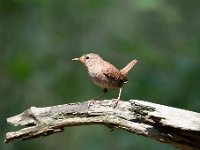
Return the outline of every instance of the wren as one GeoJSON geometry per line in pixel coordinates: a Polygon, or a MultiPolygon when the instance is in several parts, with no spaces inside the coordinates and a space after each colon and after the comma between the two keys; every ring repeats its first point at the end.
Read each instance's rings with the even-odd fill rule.
{"type": "Polygon", "coordinates": [[[74,58],[71,60],[77,60],[84,64],[86,66],[89,75],[94,84],[102,88],[103,88],[103,93],[96,98],[94,99],[96,100],[106,93],[107,93],[108,89],[117,88],[119,88],[119,92],[118,97],[117,99],[112,99],[115,101],[115,105],[117,105],[117,104],[120,99],[123,85],[126,83],[127,83],[128,80],[126,76],[131,68],[137,63],[137,59],[133,60],[120,70],[118,70],[115,66],[108,62],[102,59],[98,54],[90,53],[88,54],[86,54],[78,58],[74,58]]]}

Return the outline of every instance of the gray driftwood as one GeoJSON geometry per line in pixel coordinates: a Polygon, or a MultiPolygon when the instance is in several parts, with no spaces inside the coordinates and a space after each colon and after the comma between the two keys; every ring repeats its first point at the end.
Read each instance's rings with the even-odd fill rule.
{"type": "Polygon", "coordinates": [[[5,142],[10,142],[16,140],[26,140],[28,139],[46,136],[51,134],[63,131],[64,127],[71,126],[75,126],[95,124],[102,124],[107,126],[111,128],[121,128],[133,133],[155,139],[161,142],[170,144],[180,149],[189,150],[200,150],[200,113],[179,109],[143,101],[136,100],[124,101],[120,101],[115,108],[111,107],[108,99],[103,101],[96,101],[92,106],[88,107],[88,102],[74,103],[67,104],[49,107],[45,107],[41,108],[32,107],[26,110],[22,113],[12,117],[7,118],[7,122],[12,125],[16,126],[20,125],[25,127],[19,131],[11,132],[7,132],[5,142]]]}

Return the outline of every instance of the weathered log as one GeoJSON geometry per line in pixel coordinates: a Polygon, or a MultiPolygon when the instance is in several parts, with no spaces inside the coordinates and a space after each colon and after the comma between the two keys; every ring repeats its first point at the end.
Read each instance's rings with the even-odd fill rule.
{"type": "Polygon", "coordinates": [[[200,149],[200,113],[190,111],[161,105],[139,100],[120,101],[115,108],[110,105],[110,100],[105,100],[101,101],[96,101],[95,103],[88,107],[88,102],[83,102],[73,103],[49,107],[45,107],[41,108],[32,107],[26,110],[22,113],[12,117],[7,118],[7,122],[12,125],[16,126],[20,125],[26,127],[18,131],[12,132],[7,132],[5,142],[7,143],[16,140],[25,140],[49,135],[55,133],[59,132],[64,131],[64,127],[71,126],[75,126],[95,124],[102,124],[107,126],[111,128],[121,128],[133,133],[155,139],[161,142],[170,144],[180,149],[187,150],[196,150],[200,149]]]}

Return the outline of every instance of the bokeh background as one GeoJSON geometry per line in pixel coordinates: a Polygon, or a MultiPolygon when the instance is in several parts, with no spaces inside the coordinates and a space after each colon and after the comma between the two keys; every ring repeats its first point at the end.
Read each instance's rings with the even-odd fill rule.
{"type": "MultiPolygon", "coordinates": [[[[140,150],[153,149],[173,150],[174,148],[169,145],[160,143],[154,140],[129,133],[125,131],[117,129],[112,132],[106,127],[102,126],[86,126],[65,128],[65,132],[49,136],[45,138],[26,141],[22,142],[18,141],[7,144],[3,143],[6,132],[17,129],[6,123],[6,118],[19,113],[32,106],[41,107],[80,101],[87,100],[96,97],[102,90],[92,84],[88,77],[85,69],[81,63],[71,61],[72,58],[91,52],[100,54],[103,58],[115,64],[120,69],[133,59],[138,59],[139,63],[135,67],[128,75],[129,81],[125,86],[122,95],[122,100],[137,99],[144,100],[166,105],[190,110],[200,112],[200,15],[200,0],[126,0],[128,1],[115,0],[10,0],[0,0],[0,119],[0,136],[1,140],[0,147],[1,150],[19,150],[47,149],[52,150],[56,149],[63,150],[69,149],[78,150],[111,150],[109,149],[124,150],[136,149],[140,150]]],[[[118,90],[112,90],[102,98],[107,99],[114,97],[118,94],[118,90]]]]}

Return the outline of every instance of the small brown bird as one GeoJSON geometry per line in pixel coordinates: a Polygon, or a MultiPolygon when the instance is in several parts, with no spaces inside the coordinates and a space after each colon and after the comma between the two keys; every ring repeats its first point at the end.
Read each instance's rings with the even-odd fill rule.
{"type": "Polygon", "coordinates": [[[94,84],[102,88],[103,88],[103,94],[99,95],[95,100],[99,98],[103,95],[108,91],[108,89],[116,88],[120,88],[118,98],[116,99],[114,99],[116,106],[120,98],[122,90],[123,84],[127,83],[128,80],[126,76],[131,68],[137,63],[137,60],[133,60],[127,65],[123,68],[124,69],[119,70],[114,66],[110,63],[104,60],[98,55],[93,53],[88,53],[90,54],[86,54],[78,58],[74,58],[71,60],[77,60],[83,63],[86,67],[89,75],[94,84]]]}

